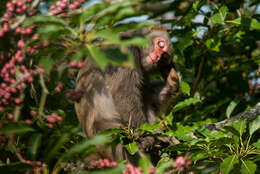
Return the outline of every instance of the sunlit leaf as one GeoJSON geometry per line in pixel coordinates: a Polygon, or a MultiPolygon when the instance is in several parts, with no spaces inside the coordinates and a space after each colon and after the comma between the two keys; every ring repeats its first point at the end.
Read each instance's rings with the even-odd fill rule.
{"type": "Polygon", "coordinates": [[[139,129],[142,131],[148,131],[153,132],[157,130],[160,126],[160,124],[161,123],[157,122],[153,124],[150,124],[146,123],[140,126],[139,129]]]}
{"type": "Polygon", "coordinates": [[[142,172],[145,174],[149,174],[149,167],[151,167],[151,163],[149,158],[147,156],[142,158],[139,160],[139,166],[142,168],[142,172]]]}
{"type": "Polygon", "coordinates": [[[245,160],[247,161],[242,161],[241,170],[241,174],[254,174],[256,170],[257,166],[253,161],[245,160]]]}
{"type": "Polygon", "coordinates": [[[190,98],[186,99],[184,101],[180,102],[176,105],[174,106],[173,111],[174,112],[178,111],[182,109],[191,105],[193,105],[199,102],[201,102],[201,100],[197,98],[190,98]]]}
{"type": "Polygon", "coordinates": [[[225,174],[229,174],[229,172],[233,169],[234,165],[238,163],[239,162],[236,155],[232,155],[234,156],[230,156],[224,159],[220,166],[220,171],[224,173],[225,174]]]}
{"type": "Polygon", "coordinates": [[[24,27],[27,26],[34,24],[41,24],[54,23],[62,25],[66,25],[66,23],[63,19],[56,16],[39,15],[37,15],[35,16],[31,17],[30,17],[25,20],[23,24],[24,27]]]}
{"type": "Polygon", "coordinates": [[[243,120],[239,120],[232,123],[232,127],[235,128],[239,133],[241,137],[244,132],[245,132],[247,125],[245,124],[247,124],[245,119],[243,120]]]}
{"type": "Polygon", "coordinates": [[[219,24],[225,24],[225,20],[228,10],[229,9],[225,6],[223,6],[219,9],[218,13],[217,13],[210,18],[214,23],[219,24]]]}
{"type": "Polygon", "coordinates": [[[233,100],[232,100],[228,106],[226,112],[227,119],[228,118],[230,118],[230,116],[235,108],[238,104],[240,101],[237,99],[233,100]]]}
{"type": "Polygon", "coordinates": [[[184,81],[181,81],[181,89],[182,93],[187,94],[189,97],[190,93],[190,89],[191,89],[188,83],[184,81]]]}
{"type": "Polygon", "coordinates": [[[251,136],[256,130],[258,130],[260,127],[260,115],[258,116],[257,117],[254,121],[249,124],[249,130],[251,136]]]}
{"type": "Polygon", "coordinates": [[[138,147],[135,141],[134,141],[130,143],[123,146],[128,150],[128,152],[132,155],[134,155],[137,151],[138,153],[138,147]]]}

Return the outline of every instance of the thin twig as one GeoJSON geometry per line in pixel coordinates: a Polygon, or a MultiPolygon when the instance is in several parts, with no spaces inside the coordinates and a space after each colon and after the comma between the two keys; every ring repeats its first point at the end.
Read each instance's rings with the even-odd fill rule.
{"type": "Polygon", "coordinates": [[[193,84],[191,95],[191,96],[195,96],[194,95],[197,89],[198,85],[199,84],[202,71],[205,60],[205,56],[203,56],[200,62],[199,69],[197,76],[193,84]]]}
{"type": "Polygon", "coordinates": [[[40,83],[42,88],[42,92],[40,102],[39,111],[38,115],[39,113],[39,117],[42,117],[43,116],[43,112],[46,101],[47,96],[49,93],[49,92],[45,84],[44,79],[42,74],[40,74],[40,83]]]}
{"type": "Polygon", "coordinates": [[[24,162],[25,160],[24,159],[17,148],[15,146],[13,143],[13,141],[10,137],[9,139],[9,145],[14,152],[17,157],[19,160],[19,161],[24,162]]]}
{"type": "MultiPolygon", "coordinates": [[[[19,119],[19,115],[20,117],[21,110],[23,106],[24,105],[18,105],[15,107],[14,114],[14,122],[17,122],[19,119]]],[[[21,101],[23,101],[25,96],[24,93],[23,89],[20,93],[19,99],[20,97],[21,101]]]]}

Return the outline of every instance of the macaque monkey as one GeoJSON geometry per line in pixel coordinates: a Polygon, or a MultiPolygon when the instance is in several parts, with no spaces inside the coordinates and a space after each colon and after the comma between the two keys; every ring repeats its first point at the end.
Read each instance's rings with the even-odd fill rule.
{"type": "MultiPolygon", "coordinates": [[[[135,63],[135,69],[109,66],[103,71],[97,67],[91,59],[86,59],[83,66],[78,73],[76,85],[76,90],[80,90],[84,92],[79,101],[75,103],[75,107],[76,113],[85,134],[89,138],[103,130],[111,128],[119,128],[128,127],[135,129],[145,123],[152,123],[156,120],[156,116],[167,107],[172,100],[177,96],[179,89],[179,77],[172,62],[173,54],[173,47],[171,43],[170,37],[165,30],[158,28],[148,28],[138,31],[131,34],[145,37],[151,41],[150,46],[144,47],[131,46],[129,49],[134,57],[135,63]],[[164,80],[152,81],[148,77],[156,72],[162,75],[164,80]]],[[[103,150],[99,158],[108,158],[111,160],[125,160],[132,161],[133,156],[129,155],[119,144],[117,147],[103,150]]],[[[154,141],[148,138],[147,142],[142,142],[143,146],[148,146],[154,141]]],[[[134,160],[136,161],[136,156],[134,160]]]]}

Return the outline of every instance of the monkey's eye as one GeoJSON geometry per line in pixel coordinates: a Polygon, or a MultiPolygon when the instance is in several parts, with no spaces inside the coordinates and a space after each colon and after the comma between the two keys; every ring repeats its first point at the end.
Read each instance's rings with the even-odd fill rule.
{"type": "Polygon", "coordinates": [[[162,41],[161,40],[158,44],[160,48],[164,48],[165,47],[165,43],[162,41]]]}

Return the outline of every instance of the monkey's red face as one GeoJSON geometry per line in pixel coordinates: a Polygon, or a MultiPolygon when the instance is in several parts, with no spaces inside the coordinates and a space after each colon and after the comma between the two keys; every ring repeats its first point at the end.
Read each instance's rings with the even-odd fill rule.
{"type": "Polygon", "coordinates": [[[157,63],[160,59],[162,57],[163,53],[167,53],[168,52],[168,48],[169,46],[167,41],[162,37],[156,37],[153,41],[153,49],[151,53],[146,57],[146,61],[148,64],[152,64],[157,63]]]}
{"type": "Polygon", "coordinates": [[[143,67],[143,70],[148,72],[156,70],[158,70],[158,66],[162,64],[168,64],[172,61],[173,55],[173,47],[171,41],[171,39],[167,31],[161,30],[151,30],[151,31],[145,34],[146,38],[150,40],[151,44],[149,46],[141,48],[142,52],[142,54],[141,52],[142,58],[141,63],[143,67]]]}

